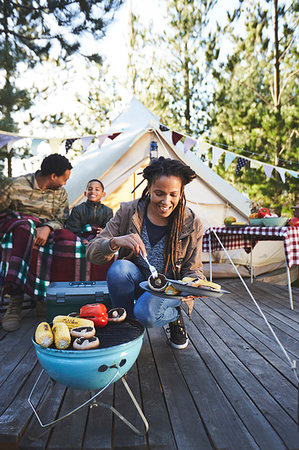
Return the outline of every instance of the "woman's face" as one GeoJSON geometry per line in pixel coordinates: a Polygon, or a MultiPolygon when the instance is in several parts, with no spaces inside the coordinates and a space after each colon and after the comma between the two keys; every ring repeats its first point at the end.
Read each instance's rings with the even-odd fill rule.
{"type": "Polygon", "coordinates": [[[148,187],[148,189],[150,196],[150,202],[148,208],[148,213],[158,219],[167,219],[176,207],[177,206],[181,196],[182,184],[180,178],[175,176],[160,176],[152,185],[148,187]]]}

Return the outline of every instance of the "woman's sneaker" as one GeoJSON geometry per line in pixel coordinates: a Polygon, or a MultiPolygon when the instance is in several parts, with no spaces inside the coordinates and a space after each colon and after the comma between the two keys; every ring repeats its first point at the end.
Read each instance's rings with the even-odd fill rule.
{"type": "Polygon", "coordinates": [[[183,349],[187,347],[188,345],[189,340],[186,331],[181,312],[180,313],[178,318],[176,321],[169,323],[170,338],[169,341],[171,346],[177,349],[183,349]]]}

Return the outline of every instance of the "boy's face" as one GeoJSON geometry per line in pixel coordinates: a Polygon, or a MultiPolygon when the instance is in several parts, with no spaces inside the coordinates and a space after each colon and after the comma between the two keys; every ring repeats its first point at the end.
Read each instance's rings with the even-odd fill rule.
{"type": "Polygon", "coordinates": [[[100,183],[98,182],[93,181],[93,182],[88,183],[85,193],[84,193],[88,200],[89,200],[93,202],[100,202],[103,197],[105,196],[105,192],[104,192],[100,183]]]}

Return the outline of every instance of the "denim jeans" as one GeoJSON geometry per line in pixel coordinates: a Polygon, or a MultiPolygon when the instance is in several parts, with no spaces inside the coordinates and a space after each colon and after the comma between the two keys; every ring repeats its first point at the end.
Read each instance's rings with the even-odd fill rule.
{"type": "Polygon", "coordinates": [[[139,283],[145,280],[144,276],[137,266],[129,260],[116,260],[109,269],[107,275],[107,282],[111,300],[113,307],[122,307],[126,309],[128,317],[135,318],[139,321],[146,327],[160,327],[176,320],[179,315],[179,310],[175,308],[181,304],[181,299],[165,298],[161,298],[141,289],[139,283]]]}

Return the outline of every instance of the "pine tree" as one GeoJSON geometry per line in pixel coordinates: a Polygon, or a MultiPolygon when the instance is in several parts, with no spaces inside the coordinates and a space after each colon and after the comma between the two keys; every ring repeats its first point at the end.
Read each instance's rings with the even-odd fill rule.
{"type": "MultiPolygon", "coordinates": [[[[212,131],[210,135],[213,141],[236,149],[235,152],[270,164],[298,171],[298,132],[296,131],[298,123],[298,83],[295,76],[298,71],[298,54],[295,44],[295,23],[298,6],[294,1],[288,9],[282,1],[279,6],[277,0],[264,2],[247,0],[240,3],[240,7],[229,17],[230,22],[225,31],[225,36],[230,35],[233,52],[228,56],[227,61],[220,63],[215,56],[215,52],[219,52],[218,36],[211,37],[210,44],[207,50],[207,58],[217,81],[217,88],[214,93],[213,107],[210,111],[212,131]],[[235,22],[242,18],[245,24],[245,33],[241,34],[236,33],[235,22]]],[[[290,207],[296,200],[296,191],[298,191],[298,179],[287,174],[285,184],[275,170],[271,178],[267,179],[263,169],[244,168],[238,177],[234,172],[235,167],[233,163],[230,169],[226,174],[221,164],[218,168],[218,172],[244,191],[248,192],[252,200],[262,202],[280,215],[282,211],[290,213],[290,207]]]]}
{"type": "MultiPolygon", "coordinates": [[[[22,110],[27,110],[32,102],[30,94],[27,90],[18,88],[18,79],[24,70],[31,68],[49,57],[50,53],[55,54],[57,59],[61,58],[65,60],[75,53],[80,51],[82,41],[81,38],[90,36],[94,39],[100,39],[104,34],[105,28],[113,18],[113,13],[121,4],[123,0],[79,0],[75,1],[63,0],[22,0],[18,1],[8,0],[0,0],[0,72],[2,79],[0,87],[0,101],[2,108],[0,114],[0,130],[14,132],[18,131],[18,126],[14,119],[14,112],[22,110]]],[[[14,154],[14,150],[6,151],[2,149],[0,158],[8,158],[8,172],[11,176],[11,161],[14,154]]],[[[100,62],[101,58],[99,54],[86,55],[88,59],[100,62]]],[[[23,156],[27,155],[25,149],[23,156]]]]}
{"type": "Polygon", "coordinates": [[[208,79],[204,63],[205,29],[208,23],[208,15],[216,3],[216,0],[191,1],[187,0],[168,0],[167,5],[166,28],[159,34],[153,33],[151,24],[147,30],[141,28],[137,16],[132,13],[130,19],[131,31],[129,69],[130,78],[128,84],[132,86],[133,92],[153,111],[160,116],[165,124],[187,134],[199,134],[205,127],[204,111],[207,107],[208,101],[207,87],[208,79]]]}

